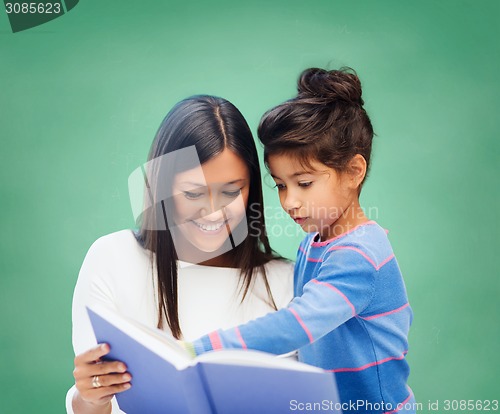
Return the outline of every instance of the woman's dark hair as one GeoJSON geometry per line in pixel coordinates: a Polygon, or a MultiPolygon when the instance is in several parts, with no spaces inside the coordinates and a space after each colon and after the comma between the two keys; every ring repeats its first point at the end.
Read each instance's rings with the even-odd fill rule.
{"type": "MultiPolygon", "coordinates": [[[[254,231],[250,232],[241,244],[237,245],[227,256],[230,261],[229,266],[240,269],[243,301],[251,286],[256,270],[261,270],[268,295],[269,303],[276,308],[265,272],[264,264],[279,257],[271,248],[265,230],[261,177],[256,148],[250,128],[237,108],[227,100],[218,97],[199,95],[185,99],[174,106],[161,123],[154,140],[147,161],[158,159],[165,155],[181,149],[194,146],[201,164],[229,149],[241,158],[249,169],[250,180],[248,202],[246,210],[246,225],[254,231]]],[[[144,213],[139,231],[136,234],[136,238],[143,247],[151,252],[152,265],[156,264],[158,300],[158,328],[163,328],[164,317],[174,337],[180,338],[182,334],[178,316],[177,267],[178,256],[174,246],[174,242],[166,220],[165,205],[163,201],[144,213]],[[160,218],[164,219],[162,227],[151,224],[160,218]]],[[[157,178],[148,183],[150,194],[160,191],[160,187],[171,186],[166,177],[173,177],[161,169],[179,168],[161,164],[156,171],[157,178]]],[[[195,167],[183,165],[184,170],[195,167]]]]}
{"type": "Polygon", "coordinates": [[[316,160],[340,172],[345,171],[348,163],[354,155],[360,154],[365,158],[367,165],[367,174],[369,169],[373,132],[372,124],[363,106],[361,83],[355,72],[349,68],[329,71],[317,68],[309,68],[302,72],[298,81],[298,92],[297,96],[273,108],[264,114],[258,128],[258,137],[264,145],[264,158],[267,164],[269,155],[289,154],[308,166],[311,160],[316,160]]]}

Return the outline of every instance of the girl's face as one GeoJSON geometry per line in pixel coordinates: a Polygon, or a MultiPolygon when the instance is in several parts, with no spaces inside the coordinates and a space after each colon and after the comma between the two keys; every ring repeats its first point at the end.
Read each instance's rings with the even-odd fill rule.
{"type": "Polygon", "coordinates": [[[285,155],[271,155],[268,159],[268,165],[272,176],[275,181],[279,194],[280,202],[283,208],[302,229],[307,232],[319,232],[323,241],[332,237],[345,230],[345,226],[359,222],[358,217],[350,217],[349,211],[358,211],[350,208],[357,203],[357,191],[353,191],[352,179],[349,174],[341,173],[315,160],[310,163],[311,168],[306,169],[298,160],[285,155]]]}
{"type": "Polygon", "coordinates": [[[199,167],[179,173],[175,177],[173,181],[174,217],[174,225],[172,233],[179,257],[186,256],[185,248],[193,251],[193,247],[202,252],[216,252],[220,254],[231,249],[237,241],[229,242],[229,235],[239,239],[244,235],[235,235],[234,232],[238,224],[244,219],[249,195],[250,177],[248,167],[242,159],[230,150],[225,149],[222,153],[206,162],[199,167]]]}

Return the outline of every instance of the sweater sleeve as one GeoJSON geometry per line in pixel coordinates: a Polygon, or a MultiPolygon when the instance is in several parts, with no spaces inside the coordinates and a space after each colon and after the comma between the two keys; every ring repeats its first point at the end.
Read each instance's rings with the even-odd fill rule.
{"type": "Polygon", "coordinates": [[[373,295],[376,270],[368,258],[357,249],[341,249],[330,252],[322,262],[316,275],[304,285],[303,294],[295,299],[285,308],[231,329],[214,331],[192,342],[197,355],[212,350],[231,348],[253,349],[276,354],[283,354],[300,348],[319,339],[362,311],[369,303],[373,295]]]}

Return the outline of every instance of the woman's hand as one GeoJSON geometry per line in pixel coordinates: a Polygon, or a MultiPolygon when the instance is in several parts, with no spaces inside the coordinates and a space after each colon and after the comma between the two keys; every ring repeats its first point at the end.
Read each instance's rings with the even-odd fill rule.
{"type": "MultiPolygon", "coordinates": [[[[110,406],[110,401],[116,393],[122,392],[130,388],[131,375],[127,372],[127,368],[124,363],[117,361],[110,362],[101,360],[102,357],[109,353],[110,349],[108,344],[101,344],[77,356],[74,361],[75,367],[73,373],[75,380],[75,384],[78,391],[75,395],[73,402],[75,412],[87,412],[86,408],[95,407],[99,413],[99,408],[103,409],[107,406],[110,406]]],[[[106,412],[110,412],[109,408],[106,412]]]]}

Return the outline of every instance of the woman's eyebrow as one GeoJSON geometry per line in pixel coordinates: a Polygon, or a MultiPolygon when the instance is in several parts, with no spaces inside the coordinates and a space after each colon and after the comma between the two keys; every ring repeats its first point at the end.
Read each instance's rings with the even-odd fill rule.
{"type": "Polygon", "coordinates": [[[241,182],[245,182],[247,180],[243,178],[239,178],[241,179],[232,180],[234,181],[227,182],[224,184],[233,184],[241,182]]]}
{"type": "Polygon", "coordinates": [[[206,183],[201,183],[203,184],[188,181],[184,181],[179,183],[180,185],[184,185],[185,184],[197,187],[205,187],[206,185],[206,183]]]}
{"type": "MultiPolygon", "coordinates": [[[[184,181],[180,183],[181,185],[185,184],[194,186],[199,187],[206,187],[207,183],[200,184],[200,183],[193,182],[189,181],[184,181]]],[[[221,182],[220,184],[226,185],[231,184],[239,183],[242,182],[246,182],[246,179],[242,178],[234,180],[227,182],[221,182]]]]}

